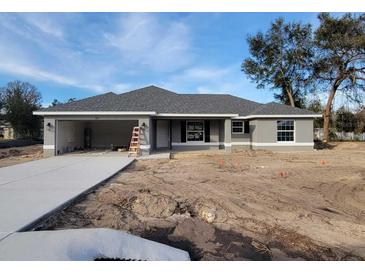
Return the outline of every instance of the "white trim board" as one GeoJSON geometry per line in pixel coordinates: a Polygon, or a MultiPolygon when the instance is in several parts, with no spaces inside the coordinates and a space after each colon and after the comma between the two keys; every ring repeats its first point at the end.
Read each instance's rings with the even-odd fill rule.
{"type": "Polygon", "coordinates": [[[182,143],[172,142],[171,145],[174,146],[216,146],[223,145],[223,143],[217,142],[207,142],[201,143],[203,142],[198,143],[190,142],[182,143]]]}
{"type": "Polygon", "coordinates": [[[301,143],[291,142],[286,142],[268,143],[261,143],[251,142],[252,146],[263,147],[277,146],[290,147],[307,146],[314,146],[314,142],[305,142],[301,143]]]}
{"type": "Polygon", "coordinates": [[[159,113],[154,116],[161,117],[236,117],[239,115],[237,114],[189,114],[171,113],[159,113]]]}
{"type": "Polygon", "coordinates": [[[150,145],[140,145],[140,149],[150,149],[150,145]]]}
{"type": "Polygon", "coordinates": [[[55,146],[53,145],[43,145],[43,149],[55,149],[55,146]]]}
{"type": "Polygon", "coordinates": [[[183,114],[177,113],[158,113],[154,111],[34,111],[33,114],[36,115],[54,116],[63,115],[102,115],[100,116],[109,115],[150,115],[158,117],[219,117],[225,117],[235,119],[242,119],[265,118],[317,118],[322,117],[322,114],[316,114],[294,115],[257,115],[239,116],[239,114],[234,114],[230,113],[224,114],[193,114],[181,113],[183,114]]]}
{"type": "Polygon", "coordinates": [[[172,146],[217,146],[221,145],[226,147],[230,147],[236,145],[251,145],[251,143],[249,142],[233,142],[229,143],[219,142],[214,142],[196,143],[192,143],[186,142],[188,143],[172,143],[172,146]]]}
{"type": "Polygon", "coordinates": [[[33,114],[36,115],[56,116],[61,115],[102,115],[100,116],[109,115],[152,115],[156,114],[156,112],[146,111],[34,111],[33,114]]]}
{"type": "Polygon", "coordinates": [[[322,117],[322,114],[306,114],[296,115],[292,114],[294,115],[256,115],[240,116],[232,117],[232,119],[245,119],[262,118],[318,118],[322,117]]]}
{"type": "Polygon", "coordinates": [[[238,145],[251,145],[251,142],[247,141],[248,142],[231,142],[231,143],[233,146],[238,145]]]}

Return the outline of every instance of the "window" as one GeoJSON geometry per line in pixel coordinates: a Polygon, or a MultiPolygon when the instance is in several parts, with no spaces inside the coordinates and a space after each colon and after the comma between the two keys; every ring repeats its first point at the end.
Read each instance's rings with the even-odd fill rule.
{"type": "Polygon", "coordinates": [[[203,121],[187,121],[186,131],[187,137],[187,141],[192,142],[196,141],[200,141],[203,142],[204,140],[204,125],[203,121]]]}
{"type": "Polygon", "coordinates": [[[279,120],[281,121],[277,121],[277,141],[280,142],[293,142],[294,140],[294,121],[292,120],[279,120]]]}
{"type": "Polygon", "coordinates": [[[243,133],[243,122],[241,121],[232,121],[232,133],[243,133]]]}
{"type": "Polygon", "coordinates": [[[235,134],[239,134],[243,133],[248,134],[249,132],[249,121],[232,121],[232,133],[235,134]]]}

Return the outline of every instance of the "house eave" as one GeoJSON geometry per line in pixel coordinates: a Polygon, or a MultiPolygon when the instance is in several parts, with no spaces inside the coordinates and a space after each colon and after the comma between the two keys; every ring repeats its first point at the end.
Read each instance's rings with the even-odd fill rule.
{"type": "Polygon", "coordinates": [[[231,118],[233,119],[247,119],[264,118],[318,118],[322,117],[322,114],[285,114],[279,115],[281,114],[276,114],[274,115],[255,115],[239,116],[231,118]]]}
{"type": "Polygon", "coordinates": [[[159,113],[154,116],[161,117],[238,117],[239,115],[240,114],[236,114],[228,113],[227,114],[217,113],[202,114],[196,113],[192,114],[184,113],[159,113]]]}
{"type": "Polygon", "coordinates": [[[154,115],[157,113],[153,111],[34,111],[33,113],[34,115],[49,116],[66,116],[75,115],[79,116],[96,115],[104,116],[115,115],[154,115]]]}
{"type": "Polygon", "coordinates": [[[71,116],[75,115],[79,116],[96,115],[104,116],[117,115],[144,115],[160,117],[207,117],[205,118],[214,117],[228,117],[234,119],[244,119],[267,118],[318,118],[323,116],[320,114],[315,114],[287,115],[289,114],[283,115],[276,114],[274,115],[255,115],[239,116],[239,114],[227,113],[204,113],[206,114],[198,113],[158,113],[154,111],[34,111],[33,114],[43,116],[71,116]]]}

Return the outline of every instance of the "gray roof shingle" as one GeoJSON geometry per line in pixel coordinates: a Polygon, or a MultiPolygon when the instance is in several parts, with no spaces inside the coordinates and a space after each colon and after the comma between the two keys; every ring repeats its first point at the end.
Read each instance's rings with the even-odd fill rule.
{"type": "Polygon", "coordinates": [[[288,114],[315,114],[312,112],[276,103],[262,104],[226,94],[179,94],[154,86],[149,86],[143,88],[120,94],[116,94],[112,92],[107,93],[72,102],[49,107],[41,110],[46,112],[63,111],[154,111],[158,113],[191,114],[238,114],[241,116],[253,115],[288,114]]]}
{"type": "Polygon", "coordinates": [[[271,103],[264,104],[254,110],[250,115],[278,115],[276,114],[285,115],[307,115],[316,114],[312,112],[307,110],[289,106],[289,105],[280,104],[275,102],[269,102],[271,103]]]}

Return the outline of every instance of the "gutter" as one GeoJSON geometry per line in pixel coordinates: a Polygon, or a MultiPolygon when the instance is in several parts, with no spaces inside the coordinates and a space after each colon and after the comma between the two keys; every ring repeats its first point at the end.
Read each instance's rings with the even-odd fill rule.
{"type": "Polygon", "coordinates": [[[239,116],[231,118],[233,119],[246,119],[263,118],[318,118],[322,117],[322,114],[295,114],[291,115],[287,114],[284,115],[277,114],[273,115],[257,115],[239,116]]]}
{"type": "Polygon", "coordinates": [[[160,113],[154,116],[161,117],[237,117],[240,115],[238,114],[192,114],[168,113],[160,113]]]}
{"type": "Polygon", "coordinates": [[[58,115],[82,115],[80,116],[89,115],[100,115],[104,116],[113,115],[154,115],[157,113],[153,111],[35,111],[34,110],[33,115],[51,115],[49,116],[58,115]]]}
{"type": "Polygon", "coordinates": [[[228,113],[224,114],[218,113],[220,114],[205,114],[171,113],[158,113],[154,111],[34,111],[32,115],[55,116],[62,115],[66,116],[77,115],[81,116],[94,115],[106,116],[115,115],[145,115],[159,117],[228,117],[234,119],[243,119],[266,118],[318,118],[322,117],[322,114],[300,114],[294,115],[296,114],[291,115],[285,114],[279,115],[281,114],[265,115],[257,115],[239,116],[239,114],[228,113]]]}

